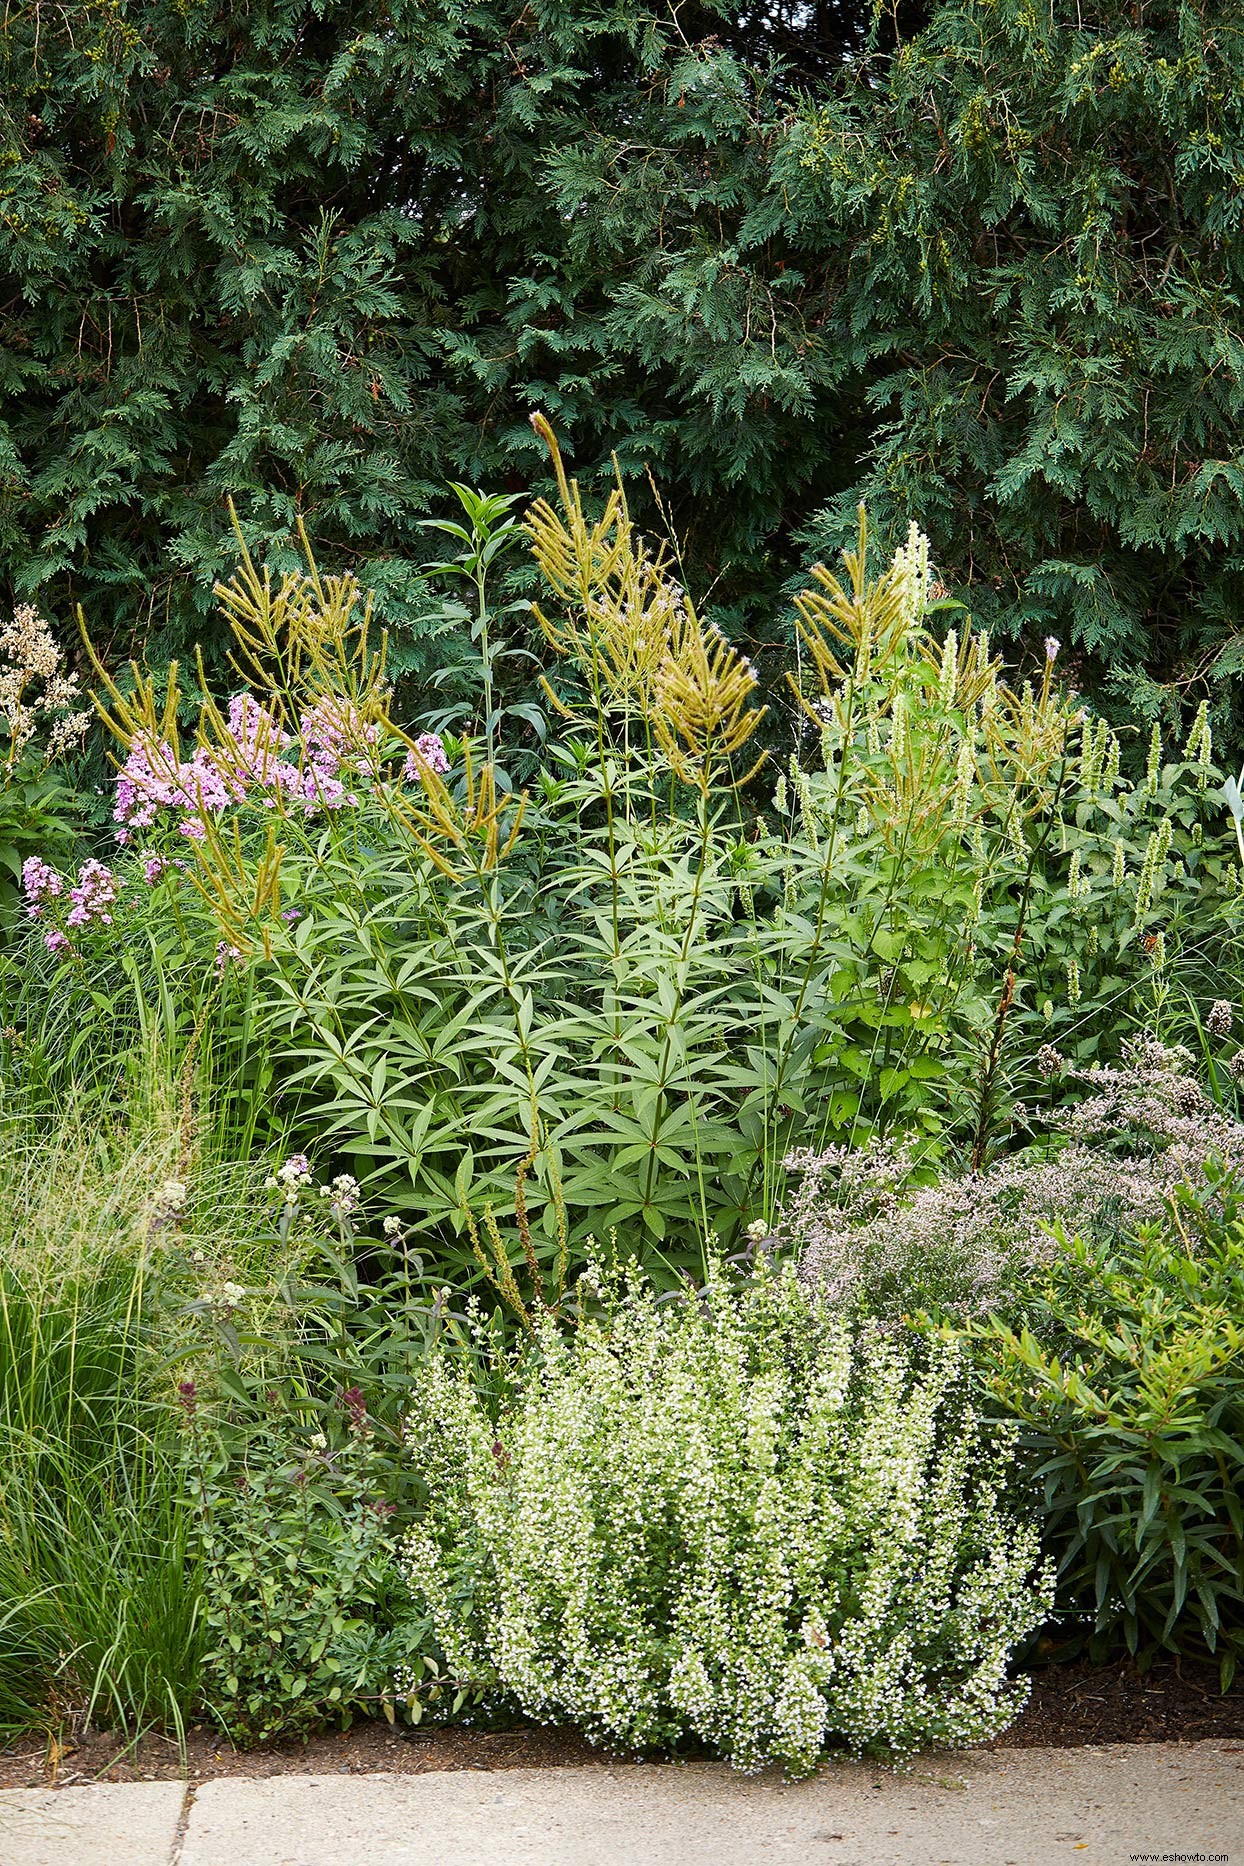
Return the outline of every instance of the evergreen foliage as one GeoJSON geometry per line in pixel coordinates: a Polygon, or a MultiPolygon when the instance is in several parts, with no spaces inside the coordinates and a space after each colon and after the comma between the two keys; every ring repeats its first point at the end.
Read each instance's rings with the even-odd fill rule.
{"type": "Polygon", "coordinates": [[[110,0],[88,9],[12,11],[0,50],[0,582],[57,614],[82,600],[104,652],[167,656],[203,632],[212,581],[230,552],[222,499],[233,492],[249,537],[293,565],[298,514],[325,558],[352,565],[397,634],[396,672],[428,663],[433,625],[416,569],[428,551],[418,525],[449,476],[517,493],[542,482],[529,412],[544,409],[566,437],[585,487],[605,480],[612,448],[640,500],[650,466],[693,549],[692,580],[757,618],[801,557],[835,550],[860,490],[896,533],[914,516],[932,536],[943,576],[1000,627],[1064,634],[1125,676],[1145,708],[1161,697],[1134,676],[1237,666],[1244,486],[1239,194],[1244,78],[1243,0],[954,0],[875,11],[865,0],[751,6],[497,0],[266,0],[241,11],[212,0],[110,0]]]}
{"type": "MultiPolygon", "coordinates": [[[[801,367],[784,327],[771,337],[781,250],[731,262],[731,230],[765,186],[766,156],[754,124],[777,106],[741,61],[747,46],[769,68],[770,17],[735,50],[686,38],[698,22],[662,3],[651,17],[618,0],[528,6],[517,0],[392,0],[388,6],[271,0],[243,10],[212,0],[111,1],[100,7],[9,15],[0,63],[0,575],[55,610],[82,599],[103,642],[160,658],[196,634],[228,541],[222,499],[232,491],[250,535],[279,546],[305,513],[317,542],[377,589],[387,622],[401,626],[420,614],[418,518],[450,472],[524,490],[539,462],[526,415],[538,406],[559,420],[589,463],[616,445],[628,469],[652,462],[705,508],[728,485],[737,493],[704,542],[730,556],[758,547],[780,519],[784,488],[811,478],[825,435],[817,369],[801,367]],[[669,209],[669,235],[651,241],[651,219],[669,209]],[[693,253],[688,226],[714,229],[693,253]],[[641,272],[637,243],[655,247],[641,272]]],[[[811,15],[810,39],[832,52],[851,17],[832,4],[811,15]]],[[[699,33],[730,23],[700,9],[699,33]]]]}
{"type": "Polygon", "coordinates": [[[796,135],[800,225],[848,227],[852,249],[835,327],[842,378],[871,377],[868,400],[876,418],[865,481],[873,513],[918,519],[934,540],[947,581],[973,583],[977,614],[1033,631],[1062,630],[1109,664],[1145,711],[1157,703],[1137,669],[1213,659],[1223,675],[1244,666],[1237,626],[1244,590],[1244,363],[1241,162],[1244,158],[1244,9],[1234,0],[1103,0],[1035,5],[1032,0],[960,0],[937,8],[929,28],[884,65],[862,65],[848,91],[805,112],[796,135]]]}

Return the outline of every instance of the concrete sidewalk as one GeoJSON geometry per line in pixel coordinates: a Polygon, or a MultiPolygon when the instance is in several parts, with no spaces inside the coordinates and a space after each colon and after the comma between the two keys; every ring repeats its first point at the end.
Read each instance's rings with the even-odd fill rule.
{"type": "Polygon", "coordinates": [[[757,1862],[843,1866],[1122,1866],[1139,1859],[1214,1860],[1244,1866],[1244,1732],[1240,1742],[997,1752],[924,1759],[905,1776],[858,1764],[827,1766],[814,1781],[792,1784],[770,1777],[746,1779],[716,1765],[629,1765],[396,1775],[211,1779],[200,1787],[161,1783],[0,1792],[0,1866],[753,1866],[757,1862]]]}

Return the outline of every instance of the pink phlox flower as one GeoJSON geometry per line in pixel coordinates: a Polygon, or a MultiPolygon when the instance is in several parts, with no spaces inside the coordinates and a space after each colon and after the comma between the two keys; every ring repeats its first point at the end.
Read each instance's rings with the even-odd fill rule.
{"type": "Polygon", "coordinates": [[[234,697],[228,706],[228,730],[238,749],[239,762],[253,780],[264,784],[274,781],[274,768],[292,741],[274,717],[250,695],[245,693],[234,697]]]}
{"type": "Polygon", "coordinates": [[[198,829],[181,825],[182,833],[202,841],[201,819],[245,798],[245,786],[236,774],[226,774],[210,753],[200,746],[189,761],[179,761],[167,741],[156,745],[139,741],[134,743],[117,779],[114,819],[130,828],[150,826],[159,809],[179,809],[201,822],[198,829]]]}
{"type": "Polygon", "coordinates": [[[427,732],[418,736],[414,742],[414,751],[408,751],[404,766],[404,776],[408,782],[421,781],[426,769],[441,775],[449,773],[450,766],[443,742],[437,733],[427,732]]]}
{"type": "Polygon", "coordinates": [[[364,765],[370,762],[368,755],[378,743],[380,734],[379,723],[365,721],[352,701],[344,697],[325,695],[303,713],[299,723],[300,735],[313,766],[334,776],[344,760],[364,765]]]}
{"type": "Polygon", "coordinates": [[[27,914],[37,920],[43,912],[40,903],[43,899],[60,896],[64,890],[64,882],[59,873],[39,857],[31,856],[24,861],[22,869],[22,888],[27,900],[27,914]]]}
{"type": "Polygon", "coordinates": [[[245,800],[246,788],[239,774],[224,770],[210,752],[200,746],[189,764],[182,767],[184,806],[201,815],[205,811],[217,814],[232,802],[245,800]]]}
{"type": "Polygon", "coordinates": [[[49,952],[57,955],[67,952],[71,949],[71,944],[66,934],[58,929],[50,928],[44,933],[44,943],[49,952]]]}
{"type": "Polygon", "coordinates": [[[357,795],[347,791],[340,779],[326,768],[313,764],[303,773],[300,791],[300,799],[305,813],[310,817],[320,809],[335,810],[346,806],[357,807],[358,800],[357,795]]]}
{"type": "Polygon", "coordinates": [[[118,898],[118,884],[111,870],[97,860],[89,859],[79,870],[78,885],[69,891],[69,897],[73,905],[67,919],[68,926],[82,926],[95,919],[107,924],[112,924],[112,908],[118,898]]]}
{"type": "Polygon", "coordinates": [[[162,877],[170,865],[167,859],[159,855],[145,858],[143,864],[144,877],[148,885],[155,885],[162,877]]]}
{"type": "Polygon", "coordinates": [[[158,808],[185,807],[180,778],[184,768],[167,742],[157,744],[136,740],[116,778],[114,820],[133,827],[147,827],[153,822],[158,808]]]}

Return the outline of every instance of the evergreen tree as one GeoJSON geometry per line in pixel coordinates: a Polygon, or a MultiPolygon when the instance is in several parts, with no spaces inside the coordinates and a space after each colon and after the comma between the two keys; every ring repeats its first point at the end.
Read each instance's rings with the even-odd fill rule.
{"type": "Polygon", "coordinates": [[[1241,327],[1244,0],[942,0],[928,8],[844,0],[622,4],[622,0],[258,0],[104,0],[87,8],[10,10],[0,52],[0,582],[60,613],[80,599],[111,652],[176,653],[207,623],[211,577],[232,554],[222,503],[233,492],[250,536],[280,553],[302,513],[323,561],[349,563],[375,588],[406,665],[419,664],[421,519],[451,475],[518,492],[544,473],[527,415],[549,413],[586,484],[620,466],[641,501],[651,467],[675,530],[694,544],[689,573],[745,621],[775,614],[775,589],[805,555],[834,550],[861,491],[891,534],[916,517],[930,532],[943,576],[1002,627],[1065,636],[1155,704],[1139,675],[1232,670],[1244,579],[1244,338],[1241,327]]]}
{"type": "Polygon", "coordinates": [[[1115,670],[1115,685],[1144,712],[1159,703],[1144,671],[1235,674],[1244,661],[1244,314],[1244,7],[1232,0],[954,0],[892,59],[859,63],[834,98],[805,109],[785,151],[785,175],[805,239],[827,222],[849,232],[849,250],[834,319],[843,379],[867,379],[874,422],[865,477],[811,529],[806,543],[828,549],[861,491],[894,530],[916,517],[931,535],[945,580],[973,585],[974,608],[1007,628],[1065,636],[1115,670]]]}
{"type": "Polygon", "coordinates": [[[382,616],[401,634],[420,614],[418,519],[451,475],[520,489],[545,468],[527,419],[539,407],[556,421],[582,475],[606,471],[615,446],[628,474],[654,467],[680,520],[694,519],[706,567],[755,564],[791,496],[814,478],[828,429],[824,358],[801,359],[801,314],[785,310],[780,223],[732,256],[735,231],[766,187],[767,149],[757,130],[781,94],[776,52],[804,36],[822,66],[862,39],[866,8],[838,0],[803,9],[761,8],[756,18],[662,3],[650,15],[621,0],[381,0],[262,0],[243,8],[213,0],[106,0],[97,6],[10,11],[0,57],[0,578],[57,610],[81,599],[105,644],[178,652],[208,621],[211,578],[230,554],[223,499],[233,493],[250,537],[279,555],[302,513],[324,562],[350,563],[379,593],[382,616]]]}

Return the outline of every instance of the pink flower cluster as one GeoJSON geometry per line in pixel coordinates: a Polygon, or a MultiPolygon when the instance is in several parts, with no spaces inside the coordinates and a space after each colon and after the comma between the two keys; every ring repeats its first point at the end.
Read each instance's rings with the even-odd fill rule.
{"type": "Polygon", "coordinates": [[[273,769],[293,741],[271,714],[248,694],[240,694],[231,700],[228,707],[228,723],[229,733],[237,748],[238,762],[254,781],[262,784],[273,782],[273,769]]]}
{"type": "Polygon", "coordinates": [[[151,826],[159,810],[181,810],[180,832],[197,842],[205,839],[207,819],[249,796],[269,808],[280,798],[311,816],[319,811],[357,806],[358,799],[341,775],[374,769],[374,750],[381,734],[378,724],[364,722],[351,702],[326,695],[302,715],[296,740],[250,695],[242,694],[229,702],[227,721],[231,745],[223,759],[199,748],[190,760],[178,760],[169,745],[134,745],[118,777],[114,818],[123,825],[118,837],[125,842],[133,829],[151,826]],[[301,755],[297,761],[285,756],[296,744],[301,755]]]}
{"type": "MultiPolygon", "coordinates": [[[[27,902],[27,914],[34,919],[43,918],[46,903],[64,895],[64,880],[57,871],[37,857],[32,856],[23,863],[22,886],[27,902]]],[[[71,944],[66,934],[54,925],[44,932],[44,944],[50,952],[58,954],[68,950],[71,944]]]]}
{"type": "MultiPolygon", "coordinates": [[[[118,900],[119,885],[112,871],[98,860],[90,859],[79,869],[77,885],[68,889],[70,908],[65,920],[65,927],[51,926],[45,931],[44,942],[49,952],[62,953],[70,949],[71,943],[66,928],[78,928],[96,921],[106,925],[112,925],[112,910],[118,900]]],[[[22,881],[29,917],[43,919],[47,903],[63,897],[66,891],[64,878],[40,858],[30,857],[23,864],[22,881]]]]}
{"type": "Polygon", "coordinates": [[[42,912],[42,901],[60,896],[64,890],[63,880],[59,873],[40,858],[33,856],[26,859],[22,868],[22,888],[28,902],[27,911],[31,918],[40,919],[42,912]]]}
{"type": "Polygon", "coordinates": [[[409,781],[422,781],[424,773],[420,766],[420,759],[425,767],[435,773],[442,775],[448,773],[450,767],[442,739],[436,733],[426,732],[414,740],[414,751],[408,752],[404,767],[404,776],[409,781]]]}
{"type": "Polygon", "coordinates": [[[300,717],[300,735],[312,762],[335,771],[343,761],[365,764],[379,742],[380,730],[378,723],[365,723],[351,701],[334,696],[324,696],[300,717]]]}
{"type": "Polygon", "coordinates": [[[73,904],[66,923],[72,927],[84,926],[94,919],[106,924],[112,924],[112,909],[118,898],[118,884],[111,870],[97,860],[90,859],[79,870],[78,886],[70,889],[69,898],[73,904]]]}
{"type": "Polygon", "coordinates": [[[240,782],[225,775],[212,757],[200,748],[190,761],[179,761],[168,743],[156,745],[134,744],[117,778],[114,819],[124,825],[118,839],[127,842],[131,829],[150,827],[160,809],[178,809],[186,812],[179,827],[187,837],[202,841],[206,834],[205,821],[207,814],[218,813],[231,801],[239,800],[246,793],[240,782]]]}

